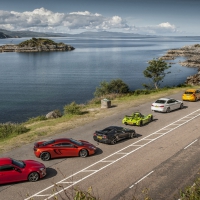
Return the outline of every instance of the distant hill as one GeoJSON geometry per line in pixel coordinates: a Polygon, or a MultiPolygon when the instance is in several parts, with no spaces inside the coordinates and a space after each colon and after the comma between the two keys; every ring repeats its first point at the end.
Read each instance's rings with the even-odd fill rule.
{"type": "Polygon", "coordinates": [[[0,32],[0,39],[9,38],[10,38],[12,37],[2,32],[0,32]]]}
{"type": "Polygon", "coordinates": [[[1,38],[15,38],[30,37],[60,37],[64,35],[62,35],[51,33],[44,33],[40,32],[26,31],[9,31],[4,29],[0,29],[0,33],[1,33],[8,36],[9,37],[0,37],[1,38]]]}
{"type": "Polygon", "coordinates": [[[151,36],[149,35],[143,35],[131,33],[115,32],[102,31],[98,32],[94,32],[90,31],[84,32],[77,34],[59,33],[45,33],[41,32],[25,31],[9,31],[4,29],[0,29],[0,38],[14,38],[31,37],[142,37],[151,36]],[[2,37],[1,35],[2,33],[2,37]]]}
{"type": "Polygon", "coordinates": [[[147,35],[136,34],[132,33],[114,32],[102,31],[98,32],[86,31],[88,32],[84,32],[77,34],[72,35],[74,36],[89,37],[98,37],[96,36],[101,37],[128,37],[147,36],[147,35]]]}

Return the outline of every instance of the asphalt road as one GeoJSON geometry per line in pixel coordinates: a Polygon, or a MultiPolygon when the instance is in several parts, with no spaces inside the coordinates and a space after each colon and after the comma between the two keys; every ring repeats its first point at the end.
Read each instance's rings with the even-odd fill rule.
{"type": "MultiPolygon", "coordinates": [[[[173,199],[178,199],[177,195],[181,189],[188,185],[193,183],[197,174],[200,170],[200,127],[199,123],[200,115],[200,102],[184,102],[184,109],[175,111],[168,113],[155,113],[151,112],[150,108],[152,101],[124,111],[87,124],[81,127],[76,128],[55,137],[71,137],[75,139],[84,139],[98,146],[98,151],[96,155],[85,158],[73,157],[75,158],[56,159],[44,162],[47,168],[47,176],[39,181],[34,183],[26,182],[4,185],[0,186],[0,200],[13,200],[32,199],[36,200],[47,199],[51,199],[55,195],[60,199],[73,199],[74,189],[79,188],[86,191],[92,186],[94,196],[101,198],[101,200],[107,200],[130,199],[134,196],[140,199],[144,199],[144,195],[142,191],[146,188],[148,189],[148,195],[152,198],[156,200],[164,199],[168,200],[173,199]],[[154,121],[142,127],[132,127],[137,133],[139,137],[128,140],[121,141],[115,145],[98,144],[93,140],[92,136],[95,130],[99,130],[111,125],[127,126],[122,125],[121,121],[126,114],[128,115],[135,111],[139,111],[144,114],[152,113],[154,116],[154,121]]],[[[6,153],[0,155],[0,157],[12,157],[16,159],[33,159],[43,162],[34,156],[33,151],[33,144],[29,144],[6,153]]],[[[169,96],[177,99],[181,99],[181,93],[169,96]]]]}

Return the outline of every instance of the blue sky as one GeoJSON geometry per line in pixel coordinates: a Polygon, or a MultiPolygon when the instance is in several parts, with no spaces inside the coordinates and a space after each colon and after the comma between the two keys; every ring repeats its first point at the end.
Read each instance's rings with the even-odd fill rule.
{"type": "Polygon", "coordinates": [[[159,35],[184,35],[188,36],[193,35],[200,35],[200,22],[199,20],[200,16],[199,12],[200,4],[200,0],[118,0],[103,0],[99,1],[93,0],[31,0],[0,0],[0,28],[11,30],[25,30],[47,32],[78,33],[86,31],[110,31],[159,35]]]}

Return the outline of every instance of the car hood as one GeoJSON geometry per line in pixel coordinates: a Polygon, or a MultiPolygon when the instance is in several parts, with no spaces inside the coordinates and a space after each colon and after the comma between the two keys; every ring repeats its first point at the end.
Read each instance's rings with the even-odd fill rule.
{"type": "Polygon", "coordinates": [[[45,165],[44,164],[34,160],[23,160],[23,161],[26,165],[26,167],[34,167],[41,168],[45,168],[45,165]]]}
{"type": "Polygon", "coordinates": [[[80,140],[83,144],[85,146],[91,146],[96,147],[94,145],[86,141],[82,140],[80,140]]]}

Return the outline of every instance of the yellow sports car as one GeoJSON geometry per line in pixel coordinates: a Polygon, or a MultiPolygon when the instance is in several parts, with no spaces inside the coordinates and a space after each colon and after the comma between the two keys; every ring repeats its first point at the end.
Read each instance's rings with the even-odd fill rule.
{"type": "Polygon", "coordinates": [[[196,101],[200,100],[200,90],[198,89],[189,89],[187,90],[186,90],[182,96],[182,100],[187,101],[196,101]]]}

